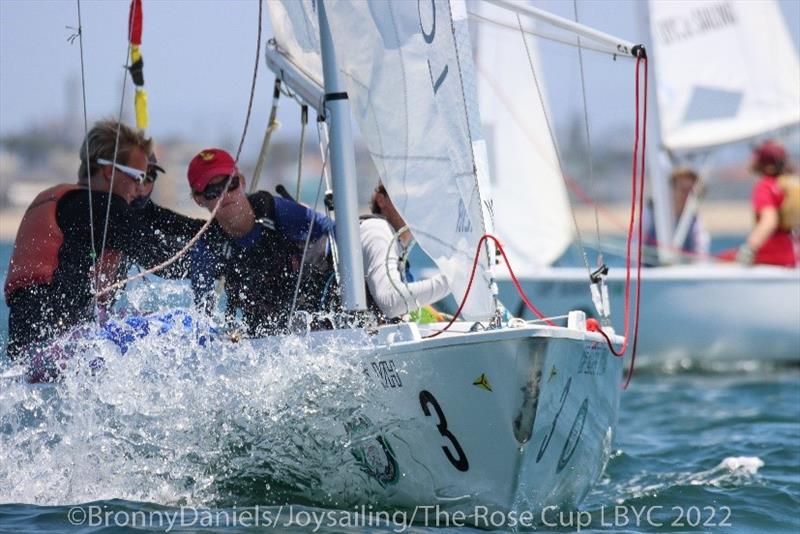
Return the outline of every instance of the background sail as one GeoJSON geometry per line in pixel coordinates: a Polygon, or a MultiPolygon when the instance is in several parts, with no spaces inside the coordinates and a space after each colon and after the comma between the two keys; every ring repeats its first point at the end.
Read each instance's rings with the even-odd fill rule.
{"type": "MultiPolygon", "coordinates": [[[[448,279],[456,299],[460,300],[464,294],[478,241],[483,234],[492,231],[490,199],[481,192],[489,189],[485,147],[481,134],[466,11],[462,1],[424,0],[417,2],[367,2],[340,0],[326,0],[326,8],[336,50],[338,66],[346,82],[354,116],[381,178],[421,247],[435,262],[448,279]]],[[[314,5],[311,1],[298,2],[288,1],[269,7],[278,43],[298,66],[313,75],[320,72],[314,5]]],[[[485,319],[494,313],[487,269],[490,260],[483,251],[476,278],[463,314],[468,319],[485,319]]]]}
{"type": "Polygon", "coordinates": [[[777,3],[771,0],[754,2],[709,0],[651,0],[649,4],[658,88],[657,92],[663,143],[670,150],[684,150],[717,145],[744,139],[786,126],[800,123],[800,62],[777,3]]]}
{"type": "MultiPolygon", "coordinates": [[[[573,239],[573,226],[569,213],[568,196],[560,170],[554,146],[529,64],[521,32],[478,20],[473,24],[478,88],[483,129],[487,144],[492,181],[496,235],[500,238],[517,275],[524,276],[537,268],[551,264],[562,255],[573,239]]],[[[513,26],[518,25],[516,16],[510,12],[483,5],[477,7],[479,16],[491,12],[491,19],[513,26]]],[[[547,99],[538,58],[536,38],[526,37],[545,103],[547,99]]],[[[506,277],[506,272],[499,268],[497,276],[506,277]]]]}

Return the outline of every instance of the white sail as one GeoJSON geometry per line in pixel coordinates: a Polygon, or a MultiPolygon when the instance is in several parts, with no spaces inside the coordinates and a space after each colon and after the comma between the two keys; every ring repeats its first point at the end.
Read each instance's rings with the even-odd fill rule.
{"type": "Polygon", "coordinates": [[[655,64],[657,72],[657,92],[663,145],[671,150],[684,150],[713,146],[745,139],[786,126],[800,124],[800,62],[777,3],[771,0],[752,1],[718,0],[651,0],[649,4],[655,64]]]}
{"type": "MultiPolygon", "coordinates": [[[[481,134],[466,12],[462,1],[430,0],[418,2],[371,2],[328,0],[325,5],[337,55],[338,67],[345,80],[354,115],[380,176],[419,244],[446,276],[457,301],[464,296],[479,238],[492,229],[485,147],[481,134]]],[[[321,72],[317,49],[315,3],[288,1],[269,5],[278,44],[312,79],[321,72]]],[[[463,314],[467,319],[486,319],[495,312],[490,291],[489,259],[484,252],[463,314]]]]}
{"type": "MultiPolygon", "coordinates": [[[[477,20],[476,65],[481,114],[489,154],[496,232],[517,274],[523,276],[533,269],[551,264],[563,254],[573,238],[573,225],[569,215],[569,201],[545,115],[545,110],[540,101],[521,33],[510,29],[517,25],[517,18],[509,11],[495,9],[490,12],[493,20],[506,23],[506,27],[477,20]]],[[[547,102],[535,39],[527,36],[528,46],[545,103],[547,102]]],[[[488,6],[479,6],[479,15],[488,14],[488,6]]],[[[505,273],[500,269],[497,275],[504,277],[505,273]]]]}

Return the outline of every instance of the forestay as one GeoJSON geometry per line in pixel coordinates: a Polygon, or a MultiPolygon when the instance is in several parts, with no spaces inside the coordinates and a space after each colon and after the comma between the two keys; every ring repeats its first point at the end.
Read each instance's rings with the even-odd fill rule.
{"type": "Polygon", "coordinates": [[[569,213],[569,200],[545,114],[547,100],[538,59],[536,40],[527,36],[527,44],[542,93],[540,101],[521,32],[511,29],[519,23],[513,13],[482,4],[477,7],[479,16],[490,15],[497,25],[481,19],[473,20],[477,77],[481,115],[488,149],[492,183],[496,234],[503,244],[517,275],[526,276],[537,268],[549,265],[562,255],[573,238],[573,226],[569,213]]]}
{"type": "Polygon", "coordinates": [[[800,123],[800,65],[797,54],[777,3],[771,0],[755,2],[707,0],[651,0],[649,4],[651,29],[657,70],[657,92],[663,144],[670,150],[687,150],[713,146],[745,139],[783,127],[800,123]]]}
{"type": "MultiPolygon", "coordinates": [[[[421,247],[448,278],[456,300],[463,298],[480,236],[493,231],[485,146],[481,133],[466,10],[462,0],[422,0],[418,2],[366,2],[343,0],[327,0],[325,6],[335,45],[339,70],[344,76],[354,114],[378,172],[421,247]]],[[[276,41],[293,63],[313,79],[321,80],[316,11],[314,1],[269,3],[276,41]]],[[[469,319],[486,319],[494,313],[488,266],[494,261],[483,251],[469,299],[462,314],[469,319]]]]}

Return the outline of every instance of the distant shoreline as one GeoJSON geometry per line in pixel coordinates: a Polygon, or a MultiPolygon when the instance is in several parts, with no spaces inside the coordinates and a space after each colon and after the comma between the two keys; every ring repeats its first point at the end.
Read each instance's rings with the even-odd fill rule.
{"type": "MultiPolygon", "coordinates": [[[[704,203],[701,212],[705,225],[712,235],[746,235],[752,227],[753,219],[749,203],[741,201],[716,201],[704,203]]],[[[627,205],[620,203],[603,205],[599,214],[601,230],[604,235],[623,235],[627,224],[629,214],[627,205]]],[[[0,210],[0,242],[13,242],[25,209],[15,208],[0,210]]],[[[593,207],[579,206],[574,210],[582,233],[595,231],[595,215],[593,207]]],[[[195,211],[191,216],[204,216],[195,211]]]]}

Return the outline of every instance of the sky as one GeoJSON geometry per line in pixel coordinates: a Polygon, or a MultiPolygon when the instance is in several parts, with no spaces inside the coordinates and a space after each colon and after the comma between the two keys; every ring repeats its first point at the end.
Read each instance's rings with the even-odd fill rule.
{"type": "MultiPolygon", "coordinates": [[[[177,134],[200,144],[215,144],[222,139],[238,139],[243,128],[254,65],[258,24],[258,3],[254,0],[144,0],[144,31],[142,47],[146,85],[149,97],[150,133],[158,139],[177,134]]],[[[42,125],[71,113],[83,114],[79,98],[81,57],[78,42],[67,42],[79,23],[76,0],[0,0],[0,136],[16,132],[30,125],[42,125]]],[[[100,117],[116,116],[119,112],[127,49],[127,0],[82,0],[80,4],[83,29],[87,108],[90,123],[100,117]]],[[[590,106],[600,127],[630,122],[612,106],[602,105],[623,85],[627,92],[632,68],[609,66],[607,57],[586,68],[590,84],[590,106]]],[[[578,1],[582,22],[633,42],[642,38],[634,1],[578,1]]],[[[563,117],[580,112],[580,93],[573,82],[562,96],[559,89],[577,76],[573,51],[567,46],[560,52],[542,57],[543,68],[547,71],[552,114],[563,117]],[[559,54],[573,58],[563,63],[559,54]]],[[[262,53],[253,116],[252,144],[263,135],[269,110],[273,77],[264,64],[262,53]]],[[[780,0],[796,45],[800,34],[800,0],[780,0]]],[[[283,105],[279,117],[284,125],[283,135],[293,135],[300,120],[297,106],[283,105]]],[[[572,17],[573,2],[562,0],[540,0],[533,4],[566,17],[572,17]]],[[[262,45],[272,35],[265,8],[262,29],[262,45]]],[[[123,108],[129,117],[133,107],[129,83],[123,108]]]]}

